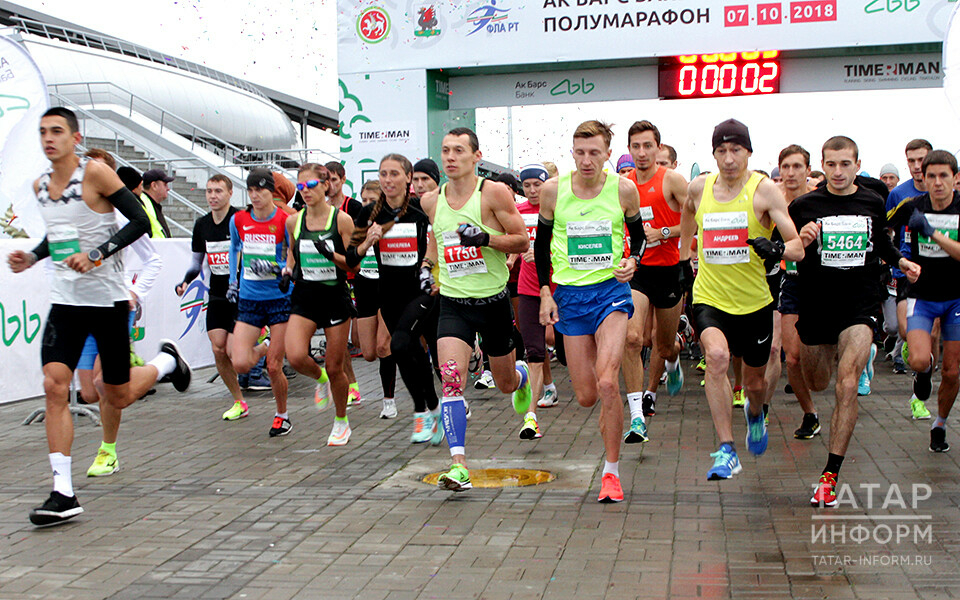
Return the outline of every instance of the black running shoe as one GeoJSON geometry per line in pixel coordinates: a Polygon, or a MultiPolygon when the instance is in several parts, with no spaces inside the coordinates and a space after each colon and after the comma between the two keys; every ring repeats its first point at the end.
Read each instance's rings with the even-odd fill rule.
{"type": "Polygon", "coordinates": [[[948,452],[950,448],[949,444],[945,440],[945,429],[940,427],[935,427],[931,429],[930,437],[931,439],[929,449],[931,452],[938,453],[948,452]]]}
{"type": "Polygon", "coordinates": [[[73,517],[82,513],[83,509],[78,502],[76,496],[68,497],[58,492],[53,491],[43,505],[32,510],[29,515],[30,522],[39,527],[43,527],[55,525],[64,522],[73,517]]]}
{"type": "Polygon", "coordinates": [[[644,417],[648,417],[656,415],[655,408],[655,400],[653,395],[648,391],[643,393],[642,398],[642,410],[644,417]]]}
{"type": "Polygon", "coordinates": [[[914,372],[914,383],[913,388],[915,396],[923,401],[929,399],[932,389],[932,381],[931,383],[933,369],[931,368],[929,372],[926,373],[914,372]]]}
{"type": "Polygon", "coordinates": [[[191,369],[188,363],[182,357],[178,347],[172,340],[166,339],[162,339],[160,346],[160,352],[164,352],[170,355],[175,359],[177,364],[175,370],[163,379],[170,382],[178,392],[183,392],[189,387],[191,380],[191,369]]]}
{"type": "Polygon", "coordinates": [[[887,336],[883,343],[883,349],[886,354],[890,354],[893,350],[896,344],[897,340],[897,336],[887,336]]]}
{"type": "Polygon", "coordinates": [[[292,423],[288,418],[284,418],[277,416],[275,416],[269,433],[270,437],[285,436],[292,430],[292,423]]]}
{"type": "Polygon", "coordinates": [[[811,439],[820,433],[821,427],[817,415],[810,413],[805,413],[803,419],[801,426],[795,431],[794,435],[796,439],[811,439]]]}
{"type": "Polygon", "coordinates": [[[297,377],[297,372],[290,365],[284,364],[282,370],[284,375],[287,380],[291,380],[297,377]]]}

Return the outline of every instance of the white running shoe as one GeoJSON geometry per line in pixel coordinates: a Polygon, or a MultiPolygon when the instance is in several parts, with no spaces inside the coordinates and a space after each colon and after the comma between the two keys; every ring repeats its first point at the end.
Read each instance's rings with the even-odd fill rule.
{"type": "Polygon", "coordinates": [[[384,398],[382,402],[382,410],[379,416],[382,419],[391,419],[396,418],[398,414],[395,399],[391,398],[384,398]]]}

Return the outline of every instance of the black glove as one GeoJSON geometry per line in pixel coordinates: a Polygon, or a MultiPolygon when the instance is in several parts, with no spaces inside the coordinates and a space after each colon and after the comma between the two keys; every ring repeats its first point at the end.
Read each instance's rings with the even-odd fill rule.
{"type": "Polygon", "coordinates": [[[766,238],[760,238],[747,239],[747,244],[751,245],[758,256],[764,260],[779,261],[782,257],[784,252],[785,246],[782,241],[772,241],[766,238]]]}
{"type": "Polygon", "coordinates": [[[290,286],[291,280],[291,274],[284,271],[278,284],[278,287],[281,292],[285,294],[288,292],[290,286]]]}
{"type": "Polygon", "coordinates": [[[250,268],[253,273],[259,276],[267,275],[271,274],[279,276],[281,268],[277,263],[264,259],[253,259],[250,264],[250,268]]]}
{"type": "Polygon", "coordinates": [[[426,266],[421,266],[419,274],[420,288],[425,294],[432,294],[432,289],[435,283],[431,268],[426,266]]]}
{"type": "Polygon", "coordinates": [[[908,226],[911,231],[915,231],[926,237],[932,237],[936,230],[929,222],[923,213],[916,209],[913,210],[908,222],[908,226]]]}
{"type": "Polygon", "coordinates": [[[238,302],[239,292],[239,281],[235,281],[229,283],[226,293],[226,299],[230,302],[235,304],[238,302]]]}
{"type": "Polygon", "coordinates": [[[480,247],[489,245],[490,239],[490,235],[482,230],[477,226],[465,223],[458,226],[457,233],[459,234],[461,245],[468,247],[480,247]]]}
{"type": "Polygon", "coordinates": [[[684,293],[685,293],[693,289],[694,277],[691,260],[689,259],[679,261],[680,271],[680,286],[684,293]]]}
{"type": "Polygon", "coordinates": [[[315,247],[320,254],[332,262],[334,261],[334,254],[332,250],[328,247],[325,240],[321,239],[314,242],[315,247]]]}

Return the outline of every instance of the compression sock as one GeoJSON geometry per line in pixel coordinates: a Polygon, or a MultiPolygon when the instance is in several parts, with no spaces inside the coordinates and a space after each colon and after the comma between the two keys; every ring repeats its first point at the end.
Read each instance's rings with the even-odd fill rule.
{"type": "Polygon", "coordinates": [[[451,397],[444,396],[441,401],[441,422],[450,450],[451,456],[465,455],[465,434],[467,426],[466,408],[464,404],[464,398],[460,396],[451,397]]]}

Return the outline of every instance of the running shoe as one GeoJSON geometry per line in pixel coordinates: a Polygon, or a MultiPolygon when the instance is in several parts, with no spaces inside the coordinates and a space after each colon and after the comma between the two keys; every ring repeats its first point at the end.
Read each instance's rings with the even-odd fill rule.
{"type": "Polygon", "coordinates": [[[89,468],[87,472],[87,477],[99,477],[111,475],[119,470],[119,462],[116,455],[100,448],[94,461],[89,468]]]}
{"type": "Polygon", "coordinates": [[[256,345],[260,345],[270,338],[270,329],[268,325],[262,328],[257,340],[256,345]]]}
{"type": "Polygon", "coordinates": [[[868,380],[871,382],[875,375],[874,362],[877,356],[878,348],[875,343],[871,345],[868,363],[867,363],[866,367],[866,372],[868,380]]]}
{"type": "Polygon", "coordinates": [[[705,357],[702,357],[696,366],[696,369],[701,372],[705,372],[706,364],[705,357]]]}
{"type": "Polygon", "coordinates": [[[857,392],[858,396],[866,396],[870,395],[871,391],[871,381],[865,369],[861,374],[858,383],[858,388],[857,392]]]}
{"type": "Polygon", "coordinates": [[[476,373],[482,368],[483,361],[483,357],[478,345],[475,344],[468,365],[468,370],[471,374],[476,373]]]}
{"type": "Polygon", "coordinates": [[[735,386],[733,394],[733,407],[740,407],[745,405],[746,401],[745,393],[741,386],[735,386]]]}
{"type": "Polygon", "coordinates": [[[478,379],[474,383],[475,389],[484,390],[490,389],[496,386],[491,371],[484,370],[478,379]]]}
{"type": "Polygon", "coordinates": [[[330,446],[342,446],[347,444],[352,432],[347,421],[343,421],[335,419],[331,434],[328,438],[327,445],[330,446]]]}
{"type": "Polygon", "coordinates": [[[464,491],[473,488],[469,476],[469,471],[461,464],[457,463],[452,465],[451,469],[447,472],[440,475],[438,479],[438,486],[440,489],[457,492],[464,491]]]}
{"type": "Polygon", "coordinates": [[[53,491],[45,502],[39,507],[33,509],[29,514],[29,519],[35,526],[42,527],[56,525],[84,512],[78,501],[76,496],[70,497],[65,496],[59,492],[53,491]]]}
{"type": "Polygon", "coordinates": [[[768,438],[766,423],[763,412],[756,417],[752,417],[749,412],[750,404],[748,400],[744,406],[744,411],[747,427],[746,443],[750,452],[758,456],[763,454],[767,448],[768,438]]]}
{"type": "Polygon", "coordinates": [[[248,406],[246,402],[241,400],[242,401],[235,401],[232,407],[223,413],[222,418],[224,420],[233,421],[248,416],[249,412],[248,406]]]}
{"type": "Polygon", "coordinates": [[[742,468],[735,450],[727,444],[722,444],[716,453],[710,453],[710,457],[715,459],[713,465],[707,474],[707,480],[713,480],[729,479],[741,472],[742,468]]]}
{"type": "Polygon", "coordinates": [[[347,407],[355,406],[359,406],[362,402],[362,398],[358,387],[350,387],[348,392],[347,407]]]}
{"type": "Polygon", "coordinates": [[[885,360],[889,360],[891,359],[890,355],[895,347],[897,340],[897,335],[890,336],[888,335],[885,339],[883,345],[884,351],[887,355],[885,360]]]}
{"type": "Polygon", "coordinates": [[[630,428],[624,436],[624,443],[630,444],[639,443],[645,443],[649,441],[646,424],[643,419],[638,417],[631,420],[630,428]]]}
{"type": "Polygon", "coordinates": [[[925,398],[929,398],[932,390],[932,375],[933,369],[931,368],[928,372],[924,373],[918,372],[914,372],[914,382],[913,386],[914,396],[918,398],[922,396],[925,398]]]}
{"type": "Polygon", "coordinates": [[[893,374],[907,374],[906,366],[904,362],[900,356],[895,356],[893,360],[893,374]]]}
{"type": "Polygon", "coordinates": [[[543,397],[538,400],[537,406],[541,408],[545,408],[554,406],[558,404],[558,395],[556,390],[552,389],[544,388],[543,397]]]}
{"type": "Polygon", "coordinates": [[[665,370],[661,375],[661,376],[659,380],[659,385],[665,385],[667,382],[667,373],[665,370]]]}
{"type": "Polygon", "coordinates": [[[655,405],[656,403],[654,395],[650,391],[645,391],[642,396],[642,408],[643,416],[646,417],[654,416],[656,414],[655,405]]]}
{"type": "Polygon", "coordinates": [[[432,440],[433,432],[432,415],[429,413],[419,413],[414,416],[414,429],[410,439],[410,443],[424,443],[432,440]]]}
{"type": "Polygon", "coordinates": [[[931,439],[929,449],[931,452],[938,453],[948,452],[950,448],[949,444],[945,441],[945,429],[941,427],[935,427],[931,429],[930,437],[931,439]]]}
{"type": "Polygon", "coordinates": [[[901,348],[900,356],[903,363],[908,364],[909,362],[909,348],[907,342],[904,342],[901,348]]]}
{"type": "Polygon", "coordinates": [[[466,419],[470,419],[472,415],[472,411],[471,410],[468,402],[464,398],[463,402],[466,414],[466,419]]]}
{"type": "Polygon", "coordinates": [[[611,473],[607,473],[602,476],[601,483],[601,490],[598,498],[598,502],[603,503],[615,503],[623,501],[624,496],[620,482],[619,477],[611,473]]]}
{"type": "Polygon", "coordinates": [[[140,367],[145,365],[145,362],[135,351],[133,344],[130,344],[130,367],[140,367]]]}
{"type": "Polygon", "coordinates": [[[439,412],[435,414],[431,414],[432,429],[430,442],[432,446],[437,446],[441,444],[444,438],[445,434],[444,430],[441,424],[441,417],[439,412]]]}
{"type": "Polygon", "coordinates": [[[833,507],[837,505],[836,489],[837,483],[837,473],[826,472],[821,475],[818,484],[810,502],[813,507],[833,507]]]}
{"type": "Polygon", "coordinates": [[[297,373],[295,369],[293,369],[290,365],[284,364],[282,367],[282,371],[285,377],[288,381],[293,379],[297,377],[297,373]]]}
{"type": "Polygon", "coordinates": [[[910,401],[910,406],[912,414],[912,418],[915,420],[926,420],[931,418],[931,414],[925,406],[923,401],[919,400],[916,396],[913,396],[910,401]]]}
{"type": "Polygon", "coordinates": [[[821,426],[817,415],[812,413],[805,413],[800,427],[795,431],[794,436],[797,439],[810,439],[819,434],[821,430],[821,426]]]}
{"type": "Polygon", "coordinates": [[[513,406],[517,415],[524,415],[528,412],[532,398],[532,392],[528,365],[523,361],[516,361],[516,366],[518,370],[522,369],[526,375],[524,384],[512,393],[513,406]]]}
{"type": "Polygon", "coordinates": [[[275,416],[269,433],[270,437],[286,436],[292,429],[292,424],[290,420],[279,416],[275,416]]]}
{"type": "Polygon", "coordinates": [[[321,412],[325,411],[330,406],[332,399],[332,393],[329,379],[324,368],[322,378],[327,380],[323,382],[318,381],[315,386],[315,394],[314,399],[316,409],[321,412]]]}
{"type": "Polygon", "coordinates": [[[395,399],[391,398],[384,398],[382,402],[382,410],[379,416],[382,419],[392,419],[398,416],[395,399]]]}
{"type": "Polygon", "coordinates": [[[680,333],[682,337],[683,346],[690,346],[695,340],[695,333],[686,314],[682,314],[679,319],[678,328],[678,333],[680,333]]]}
{"type": "Polygon", "coordinates": [[[542,438],[542,434],[539,429],[538,423],[535,413],[529,412],[525,415],[522,428],[519,432],[519,438],[524,440],[537,439],[542,438]]]}
{"type": "Polygon", "coordinates": [[[248,378],[248,384],[247,389],[254,391],[270,391],[272,388],[270,379],[266,369],[263,369],[258,377],[252,377],[248,378]]]}
{"type": "Polygon", "coordinates": [[[239,387],[243,390],[247,390],[249,387],[249,373],[238,373],[238,383],[239,387]]]}
{"type": "Polygon", "coordinates": [[[179,392],[183,392],[189,387],[191,379],[191,369],[189,365],[183,358],[175,342],[168,339],[162,339],[160,342],[160,351],[170,355],[176,360],[176,366],[173,372],[168,375],[165,379],[172,383],[175,389],[179,392]]]}
{"type": "Polygon", "coordinates": [[[666,382],[668,394],[674,396],[679,393],[683,386],[684,380],[682,368],[678,363],[677,368],[674,372],[666,371],[667,380],[666,382]]]}

